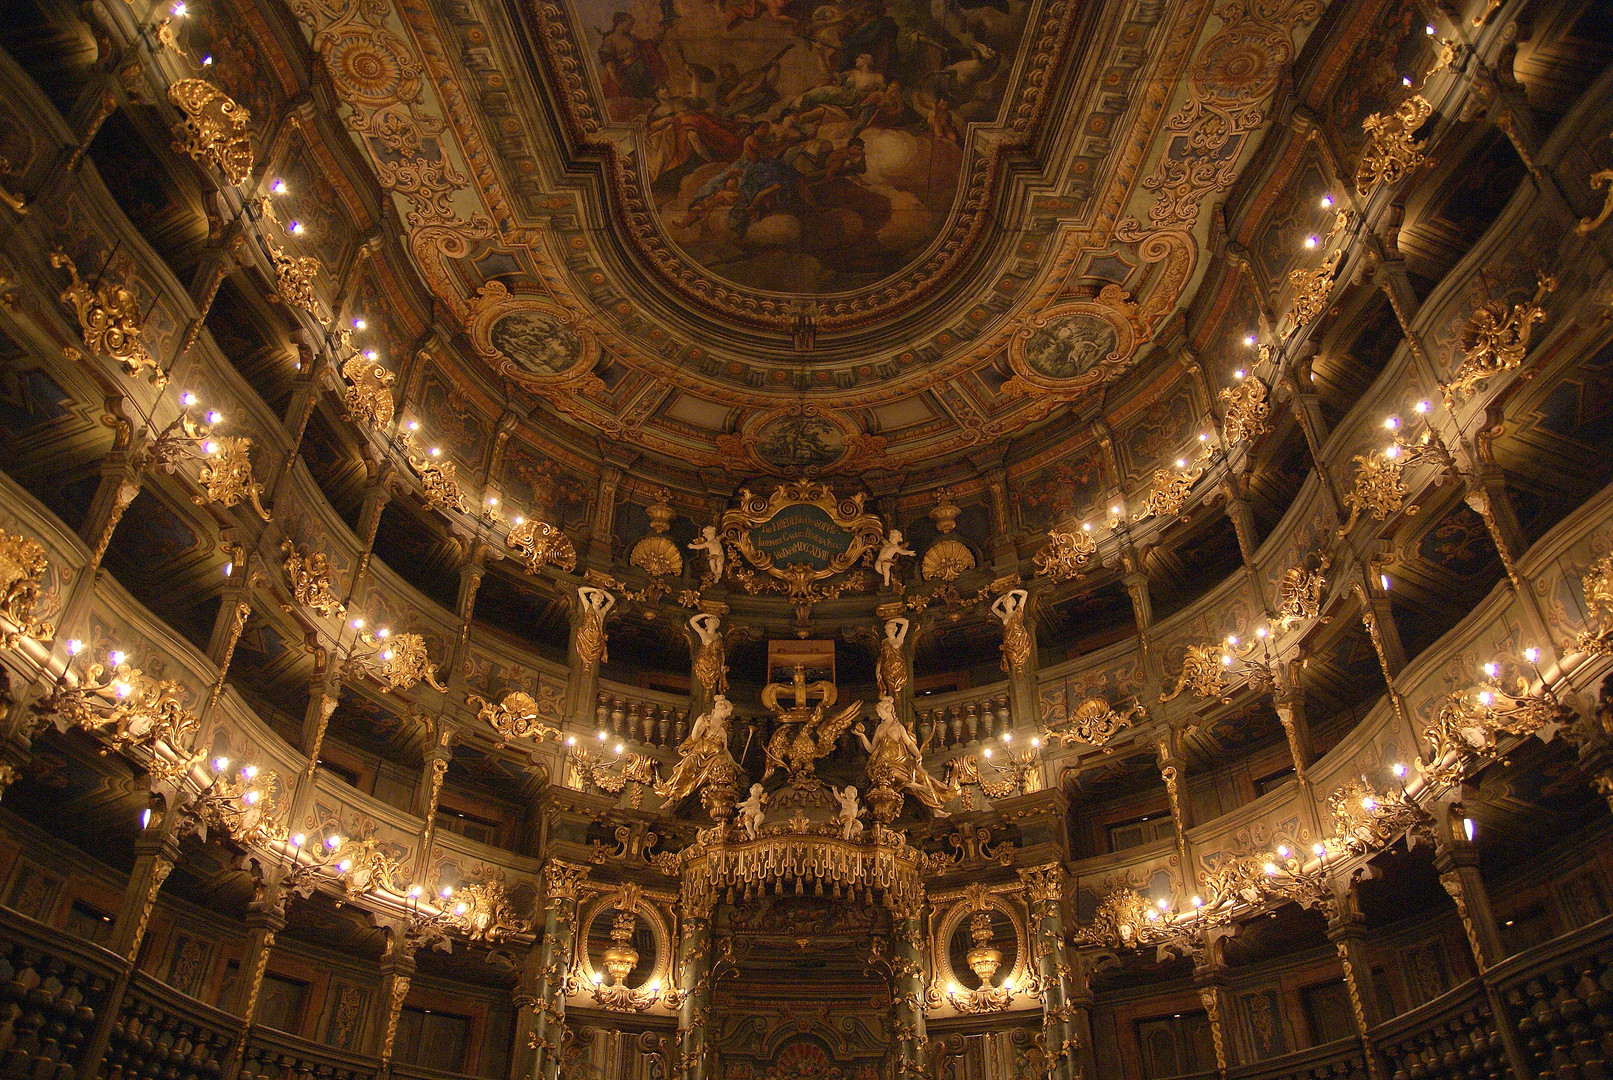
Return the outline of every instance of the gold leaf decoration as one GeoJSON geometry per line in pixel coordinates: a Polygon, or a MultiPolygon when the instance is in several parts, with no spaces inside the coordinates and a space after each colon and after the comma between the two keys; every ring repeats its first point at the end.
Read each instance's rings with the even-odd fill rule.
{"type": "Polygon", "coordinates": [[[219,168],[231,185],[239,184],[249,177],[255,158],[255,152],[251,142],[250,113],[219,89],[203,79],[182,79],[173,83],[168,90],[168,99],[186,115],[174,148],[200,163],[210,163],[219,168]]]}

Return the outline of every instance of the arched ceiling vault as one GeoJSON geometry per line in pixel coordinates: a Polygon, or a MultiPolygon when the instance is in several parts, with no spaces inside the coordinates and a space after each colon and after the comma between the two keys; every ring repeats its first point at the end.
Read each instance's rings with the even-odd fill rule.
{"type": "MultiPolygon", "coordinates": [[[[1318,0],[1091,0],[519,0],[429,4],[413,0],[291,0],[290,7],[341,100],[344,125],[395,207],[413,269],[456,333],[427,341],[441,393],[481,403],[493,417],[527,403],[562,442],[567,429],[689,467],[784,475],[858,473],[951,461],[1056,415],[1090,416],[1110,386],[1178,359],[1180,317],[1206,270],[1213,206],[1234,183],[1268,125],[1283,75],[1323,7],[1318,0]]],[[[407,284],[377,272],[369,293],[407,292],[407,284]]],[[[406,401],[429,399],[433,391],[419,371],[406,401]]]]}

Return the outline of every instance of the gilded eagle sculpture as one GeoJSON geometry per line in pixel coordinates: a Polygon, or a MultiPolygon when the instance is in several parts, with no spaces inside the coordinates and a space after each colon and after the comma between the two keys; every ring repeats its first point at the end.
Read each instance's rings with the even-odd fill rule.
{"type": "Polygon", "coordinates": [[[804,664],[795,664],[792,684],[770,683],[762,690],[761,701],[774,715],[779,725],[764,748],[767,766],[762,778],[764,782],[782,767],[788,772],[792,787],[814,789],[822,785],[815,772],[815,761],[829,754],[860,713],[862,704],[859,700],[834,713],[827,712],[837,702],[837,689],[831,681],[807,682],[804,664]],[[786,709],[778,700],[788,694],[794,704],[786,709]],[[815,696],[816,704],[808,704],[815,696]]]}

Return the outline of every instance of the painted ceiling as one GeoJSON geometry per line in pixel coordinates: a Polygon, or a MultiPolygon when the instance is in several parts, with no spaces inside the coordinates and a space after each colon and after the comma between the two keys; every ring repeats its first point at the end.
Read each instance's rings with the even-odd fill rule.
{"type": "Polygon", "coordinates": [[[293,0],[292,7],[342,98],[344,122],[396,206],[420,280],[465,333],[439,346],[439,363],[490,400],[524,398],[585,432],[690,466],[788,475],[841,473],[947,459],[1093,401],[1119,378],[1177,358],[1170,331],[1204,273],[1212,204],[1235,180],[1266,126],[1279,78],[1322,8],[1321,0],[517,0],[293,0]]]}

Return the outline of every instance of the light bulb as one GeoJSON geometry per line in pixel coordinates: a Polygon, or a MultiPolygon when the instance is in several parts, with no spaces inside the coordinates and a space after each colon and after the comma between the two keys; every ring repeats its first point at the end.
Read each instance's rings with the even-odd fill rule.
{"type": "Polygon", "coordinates": [[[1275,863],[1267,861],[1263,867],[1264,873],[1269,876],[1275,876],[1278,872],[1278,868],[1275,863]]]}
{"type": "Polygon", "coordinates": [[[181,401],[184,406],[189,407],[195,406],[199,400],[193,392],[186,391],[181,396],[181,401]]]}
{"type": "Polygon", "coordinates": [[[1487,707],[1491,705],[1493,701],[1493,696],[1490,691],[1486,690],[1480,692],[1477,696],[1478,703],[1487,707]]]}
{"type": "Polygon", "coordinates": [[[294,235],[302,235],[305,231],[305,226],[299,221],[294,220],[289,224],[288,231],[294,235]]]}
{"type": "Polygon", "coordinates": [[[1494,678],[1497,674],[1498,669],[1495,663],[1491,662],[1482,665],[1482,670],[1487,677],[1494,678]]]}
{"type": "Polygon", "coordinates": [[[306,838],[304,833],[296,833],[290,839],[294,848],[300,848],[304,843],[306,838]]]}
{"type": "Polygon", "coordinates": [[[1305,238],[1303,244],[1306,249],[1315,249],[1318,243],[1318,238],[1314,235],[1310,235],[1305,238]]]}
{"type": "Polygon", "coordinates": [[[222,418],[221,414],[216,410],[211,410],[205,415],[206,422],[210,425],[215,425],[221,422],[222,418]]]}
{"type": "Polygon", "coordinates": [[[285,181],[277,178],[271,186],[271,190],[274,194],[281,195],[286,195],[289,191],[289,187],[285,181]]]}
{"type": "Polygon", "coordinates": [[[213,764],[215,771],[222,772],[228,768],[230,762],[227,757],[221,756],[214,759],[213,764]]]}
{"type": "Polygon", "coordinates": [[[1235,379],[1242,380],[1246,378],[1246,371],[1241,368],[1234,371],[1234,375],[1235,379]]]}
{"type": "Polygon", "coordinates": [[[66,650],[70,656],[77,656],[83,649],[83,645],[82,640],[76,639],[69,639],[66,645],[66,650]]]}
{"type": "Polygon", "coordinates": [[[113,667],[120,667],[125,663],[126,655],[124,652],[115,650],[110,653],[108,659],[113,667]]]}
{"type": "Polygon", "coordinates": [[[412,898],[418,898],[422,893],[422,888],[418,884],[410,886],[407,892],[407,895],[412,898]]]}
{"type": "Polygon", "coordinates": [[[1531,647],[1524,650],[1523,655],[1526,660],[1532,664],[1538,660],[1539,652],[1537,648],[1531,647]]]}
{"type": "Polygon", "coordinates": [[[1313,854],[1319,857],[1323,856],[1325,853],[1325,846],[1321,843],[1315,843],[1312,848],[1313,854]]]}
{"type": "Polygon", "coordinates": [[[568,736],[566,739],[566,746],[575,746],[575,736],[568,736]]]}
{"type": "Polygon", "coordinates": [[[1402,76],[1402,86],[1409,88],[1413,85],[1413,80],[1408,76],[1402,76]]]}
{"type": "Polygon", "coordinates": [[[243,774],[248,780],[252,780],[256,778],[259,771],[256,765],[249,765],[242,770],[243,774]]]}
{"type": "Polygon", "coordinates": [[[203,444],[202,450],[209,455],[217,454],[220,445],[215,441],[209,440],[203,444]]]}
{"type": "Polygon", "coordinates": [[[1031,744],[1034,749],[1039,749],[1041,745],[1040,737],[1032,737],[1031,744]]]}
{"type": "Polygon", "coordinates": [[[243,800],[249,805],[254,805],[260,799],[260,793],[254,790],[245,793],[243,800]]]}
{"type": "Polygon", "coordinates": [[[151,808],[147,808],[142,811],[141,818],[141,827],[143,830],[149,827],[152,814],[151,808]]]}
{"type": "Polygon", "coordinates": [[[1476,833],[1476,825],[1474,820],[1470,818],[1463,818],[1463,824],[1464,830],[1467,840],[1472,843],[1475,839],[1476,833]]]}
{"type": "Polygon", "coordinates": [[[1176,461],[1176,466],[1179,468],[1185,468],[1186,464],[1185,459],[1179,458],[1176,461]]]}
{"type": "Polygon", "coordinates": [[[363,354],[366,360],[374,361],[378,359],[378,351],[373,349],[364,350],[363,354]]]}
{"type": "Polygon", "coordinates": [[[1426,400],[1421,400],[1414,405],[1414,411],[1420,414],[1427,414],[1430,410],[1430,403],[1426,400]]]}
{"type": "Polygon", "coordinates": [[[1333,200],[1331,195],[1324,194],[1321,198],[1320,204],[1323,209],[1330,209],[1333,205],[1333,200]]]}
{"type": "Polygon", "coordinates": [[[1012,732],[1004,731],[1001,736],[1001,740],[1006,744],[1012,742],[1012,732]]]}
{"type": "Polygon", "coordinates": [[[1398,417],[1390,416],[1384,422],[1384,426],[1386,429],[1393,430],[1397,429],[1399,425],[1398,417]]]}
{"type": "Polygon", "coordinates": [[[201,63],[205,67],[213,66],[214,60],[211,54],[207,54],[203,56],[201,63]]]}
{"type": "Polygon", "coordinates": [[[992,750],[989,746],[984,748],[983,753],[985,757],[989,759],[992,755],[992,750]]]}
{"type": "Polygon", "coordinates": [[[1362,797],[1361,804],[1362,808],[1370,812],[1375,811],[1377,807],[1377,803],[1376,799],[1370,796],[1362,797]]]}
{"type": "Polygon", "coordinates": [[[1256,337],[1251,334],[1244,337],[1243,342],[1246,347],[1253,347],[1256,342],[1256,337]]]}
{"type": "Polygon", "coordinates": [[[1380,574],[1380,584],[1384,592],[1390,591],[1392,582],[1390,576],[1386,574],[1380,574]]]}
{"type": "Polygon", "coordinates": [[[1291,850],[1285,845],[1279,845],[1276,850],[1279,857],[1285,859],[1289,858],[1291,854],[1291,850]]]}
{"type": "Polygon", "coordinates": [[[613,753],[617,754],[621,754],[623,751],[623,744],[617,742],[613,749],[613,753]]]}
{"type": "Polygon", "coordinates": [[[1397,778],[1406,776],[1406,766],[1402,763],[1396,763],[1391,766],[1391,771],[1397,778]]]}
{"type": "Polygon", "coordinates": [[[357,317],[352,320],[352,325],[355,330],[361,331],[367,328],[367,321],[361,317],[357,317]]]}

